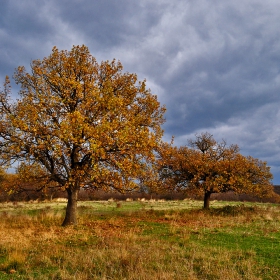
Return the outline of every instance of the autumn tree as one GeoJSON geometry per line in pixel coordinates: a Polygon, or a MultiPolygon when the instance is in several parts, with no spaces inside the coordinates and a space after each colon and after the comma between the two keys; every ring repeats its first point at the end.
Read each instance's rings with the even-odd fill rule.
{"type": "Polygon", "coordinates": [[[196,136],[196,139],[189,141],[189,146],[177,147],[165,144],[159,149],[157,165],[159,172],[160,180],[165,188],[177,191],[183,191],[189,193],[204,194],[204,208],[209,208],[211,194],[232,191],[238,193],[242,193],[251,194],[255,196],[269,196],[273,194],[273,188],[271,183],[272,175],[269,168],[266,163],[250,156],[246,157],[240,154],[238,146],[236,145],[227,146],[225,141],[218,143],[210,133],[203,133],[196,136]]]}
{"type": "Polygon", "coordinates": [[[9,199],[15,200],[48,199],[52,200],[53,196],[61,192],[58,183],[51,180],[46,168],[37,162],[21,162],[15,169],[15,173],[7,174],[8,178],[5,182],[5,190],[9,195],[9,199]]]}
{"type": "Polygon", "coordinates": [[[0,199],[1,201],[3,196],[4,197],[6,193],[5,190],[5,183],[7,175],[6,171],[4,170],[5,169],[0,167],[0,199]]]}
{"type": "Polygon", "coordinates": [[[0,186],[5,179],[6,175],[6,171],[4,170],[5,169],[0,167],[0,186]]]}
{"type": "Polygon", "coordinates": [[[11,186],[11,182],[16,182],[14,174],[8,173],[6,168],[0,167],[0,201],[8,201],[10,197],[11,192],[9,187],[11,186]]]}
{"type": "Polygon", "coordinates": [[[87,46],[75,46],[69,51],[59,51],[55,46],[50,56],[43,59],[32,61],[30,74],[24,67],[18,67],[14,76],[15,81],[21,85],[20,97],[16,102],[9,98],[10,92],[10,83],[7,77],[0,99],[0,111],[1,115],[0,128],[0,150],[4,161],[23,160],[34,161],[43,166],[48,173],[49,179],[57,183],[61,188],[65,189],[68,195],[66,214],[63,225],[77,224],[77,206],[78,194],[81,187],[96,189],[113,189],[121,192],[135,189],[137,185],[137,179],[145,169],[145,165],[154,159],[154,150],[161,138],[163,132],[160,126],[164,122],[163,115],[165,110],[146,86],[145,81],[137,81],[137,74],[124,73],[122,63],[115,61],[104,61],[99,64],[89,51],[87,46]]]}

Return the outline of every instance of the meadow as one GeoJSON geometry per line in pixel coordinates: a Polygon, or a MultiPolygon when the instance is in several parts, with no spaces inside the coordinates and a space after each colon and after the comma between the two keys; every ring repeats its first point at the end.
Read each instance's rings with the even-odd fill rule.
{"type": "Polygon", "coordinates": [[[95,201],[79,202],[79,225],[65,228],[61,227],[66,206],[66,202],[0,203],[0,279],[100,279],[153,280],[164,279],[169,280],[178,279],[214,279],[232,280],[245,279],[280,279],[280,205],[268,203],[248,203],[211,201],[210,210],[203,210],[201,201],[186,200],[182,201],[133,201],[129,202],[95,201]]]}

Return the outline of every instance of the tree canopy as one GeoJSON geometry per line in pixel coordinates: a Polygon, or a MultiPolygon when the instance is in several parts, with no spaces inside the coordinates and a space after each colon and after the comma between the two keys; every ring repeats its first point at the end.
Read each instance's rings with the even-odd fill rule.
{"type": "Polygon", "coordinates": [[[157,168],[160,178],[160,184],[162,188],[190,193],[204,194],[204,208],[209,208],[210,197],[212,193],[218,193],[232,191],[238,193],[242,193],[251,194],[255,196],[270,196],[273,192],[273,188],[271,183],[272,175],[269,168],[266,163],[250,156],[244,156],[240,154],[238,146],[236,145],[227,146],[225,141],[218,143],[210,133],[203,133],[196,136],[196,140],[189,140],[189,146],[177,147],[167,144],[162,144],[158,154],[157,168]]]}
{"type": "Polygon", "coordinates": [[[77,222],[76,212],[78,193],[81,187],[93,188],[114,189],[120,191],[131,190],[137,187],[136,180],[141,174],[147,164],[154,159],[154,150],[160,141],[163,132],[160,125],[164,122],[163,114],[165,110],[146,86],[145,81],[138,81],[136,74],[124,73],[122,63],[115,61],[104,61],[98,64],[96,60],[90,53],[87,46],[75,46],[69,51],[64,50],[60,51],[54,47],[50,56],[32,61],[30,74],[23,66],[18,67],[14,76],[15,81],[21,85],[18,101],[13,101],[10,97],[10,84],[8,76],[0,96],[0,149],[3,162],[23,160],[38,162],[46,170],[49,180],[56,182],[68,192],[68,201],[64,225],[73,224],[77,222]]]}

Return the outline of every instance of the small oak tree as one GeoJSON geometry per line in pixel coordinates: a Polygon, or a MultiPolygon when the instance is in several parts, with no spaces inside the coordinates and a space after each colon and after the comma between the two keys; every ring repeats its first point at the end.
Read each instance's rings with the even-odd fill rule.
{"type": "Polygon", "coordinates": [[[6,200],[7,194],[5,187],[5,184],[7,175],[6,171],[2,168],[0,166],[0,201],[6,200]]]}
{"type": "Polygon", "coordinates": [[[266,163],[250,156],[246,157],[240,154],[238,146],[234,145],[227,147],[226,142],[217,143],[210,133],[202,133],[201,135],[197,135],[195,140],[189,140],[190,147],[174,147],[164,143],[159,150],[157,166],[160,176],[160,180],[165,188],[178,191],[184,191],[189,193],[204,194],[204,208],[209,208],[211,194],[232,191],[239,193],[251,194],[255,196],[271,196],[273,193],[273,187],[271,183],[272,175],[269,168],[266,163]]]}
{"type": "Polygon", "coordinates": [[[47,170],[42,165],[36,162],[21,162],[19,166],[16,168],[16,172],[13,174],[7,174],[8,178],[5,182],[5,191],[9,194],[9,198],[15,200],[27,200],[48,199],[52,200],[53,196],[62,192],[59,187],[58,183],[51,181],[47,170]]]}
{"type": "Polygon", "coordinates": [[[66,214],[63,225],[77,224],[77,206],[78,194],[81,187],[93,188],[114,189],[119,191],[132,190],[137,187],[137,179],[145,169],[145,165],[154,159],[154,150],[161,138],[163,132],[160,126],[164,121],[163,116],[165,108],[161,107],[156,97],[146,88],[145,81],[137,81],[137,74],[123,73],[121,63],[114,60],[97,63],[95,59],[89,52],[87,46],[75,46],[69,51],[59,51],[55,46],[50,56],[40,60],[34,60],[31,64],[31,73],[27,72],[24,67],[18,67],[14,76],[16,82],[21,85],[20,98],[16,103],[9,99],[10,87],[8,77],[0,99],[0,149],[3,160],[22,160],[35,161],[41,164],[48,173],[50,179],[67,191],[68,199],[66,214]]]}
{"type": "Polygon", "coordinates": [[[6,169],[2,167],[0,167],[0,201],[7,201],[10,199],[11,189],[10,190],[11,183],[15,183],[16,182],[16,178],[15,174],[12,174],[8,173],[6,169]]]}

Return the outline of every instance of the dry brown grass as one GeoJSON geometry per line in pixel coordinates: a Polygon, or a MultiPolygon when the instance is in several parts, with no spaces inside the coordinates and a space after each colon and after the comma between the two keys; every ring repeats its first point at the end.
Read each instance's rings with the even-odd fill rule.
{"type": "Polygon", "coordinates": [[[221,234],[236,234],[236,228],[245,226],[244,231],[249,237],[258,234],[269,237],[280,238],[277,234],[280,222],[279,207],[270,207],[254,209],[246,208],[231,208],[217,209],[213,211],[189,210],[180,211],[176,210],[141,210],[124,212],[126,209],[102,213],[97,211],[91,212],[91,208],[84,207],[84,214],[80,215],[79,226],[64,228],[60,226],[62,219],[61,213],[44,206],[43,210],[35,214],[21,214],[15,211],[2,211],[0,222],[0,279],[119,279],[134,280],[175,279],[220,279],[227,280],[246,279],[250,280],[261,279],[278,279],[272,277],[280,272],[279,266],[271,274],[266,273],[273,268],[261,263],[257,258],[257,250],[253,248],[230,248],[226,245],[210,246],[211,240],[207,236],[221,234]]]}

